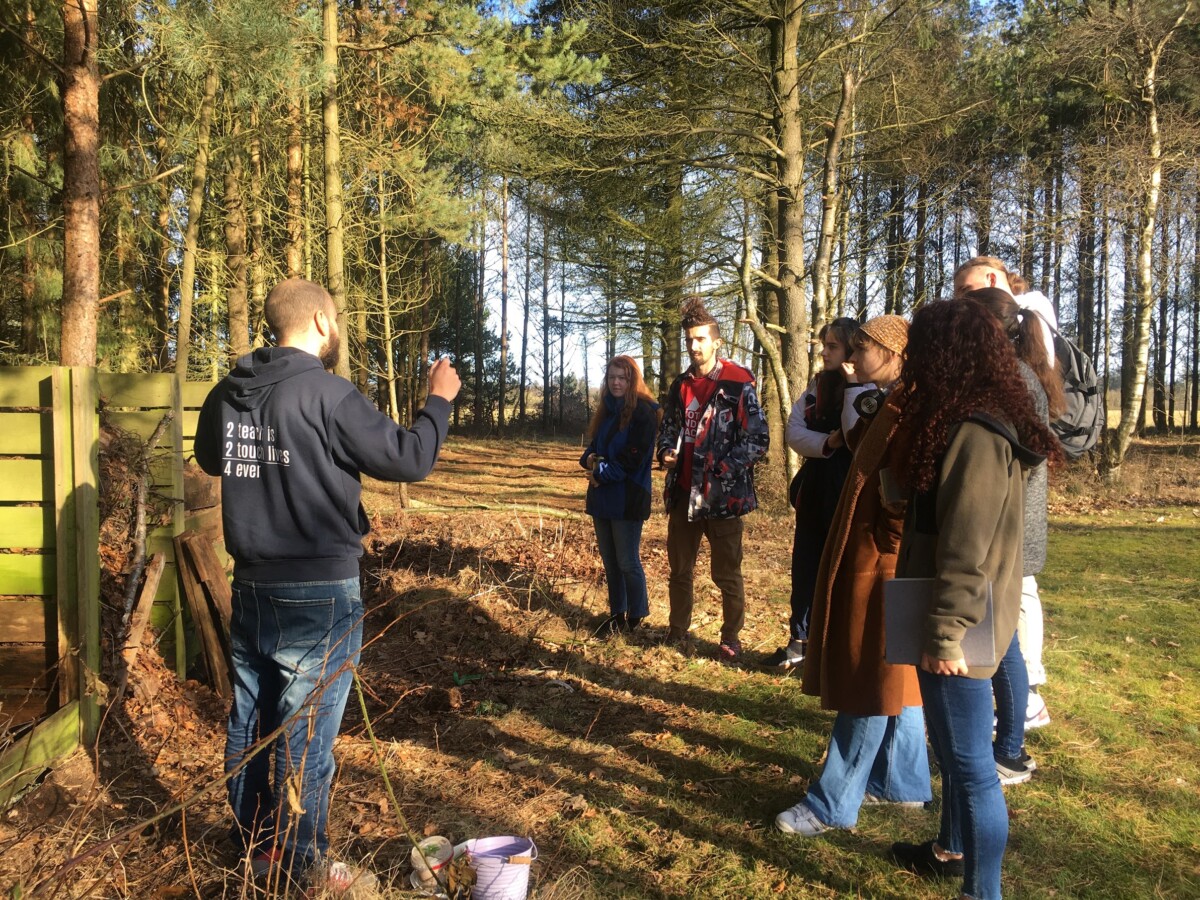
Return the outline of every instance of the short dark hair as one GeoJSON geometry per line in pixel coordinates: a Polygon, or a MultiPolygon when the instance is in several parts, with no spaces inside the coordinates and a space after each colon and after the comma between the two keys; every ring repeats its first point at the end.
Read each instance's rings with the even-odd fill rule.
{"type": "Polygon", "coordinates": [[[276,285],[268,294],[264,303],[264,317],[276,340],[281,341],[303,330],[316,312],[323,311],[332,317],[336,314],[336,308],[332,298],[324,287],[314,282],[299,278],[290,278],[276,285]]]}
{"type": "Polygon", "coordinates": [[[685,332],[697,327],[706,325],[710,327],[711,336],[715,339],[721,338],[719,325],[717,321],[707,309],[700,297],[692,297],[685,302],[682,309],[681,326],[685,332]]]}

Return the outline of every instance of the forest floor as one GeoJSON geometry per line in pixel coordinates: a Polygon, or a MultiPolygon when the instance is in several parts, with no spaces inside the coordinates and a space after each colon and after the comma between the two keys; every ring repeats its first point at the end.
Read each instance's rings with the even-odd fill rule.
{"type": "MultiPolygon", "coordinates": [[[[759,670],[753,662],[782,643],[786,630],[791,520],[776,501],[747,519],[745,659],[733,666],[716,661],[720,598],[708,577],[698,578],[694,652],[689,657],[655,643],[667,624],[665,519],[658,511],[647,524],[642,549],[652,597],[649,627],[606,642],[592,634],[607,606],[591,522],[581,514],[584,482],[576,447],[557,443],[480,441],[453,436],[433,477],[408,489],[411,507],[401,511],[395,486],[369,483],[363,499],[374,521],[364,568],[366,646],[339,742],[331,821],[334,852],[379,874],[381,897],[408,897],[411,835],[442,834],[454,842],[491,835],[527,835],[537,843],[529,896],[543,900],[614,897],[946,897],[958,888],[898,872],[885,856],[890,842],[934,837],[938,812],[865,808],[856,829],[807,840],[778,834],[771,824],[818,773],[832,717],[801,691],[800,677],[759,670]]],[[[1047,614],[1050,726],[1030,734],[1029,749],[1040,765],[1032,782],[1006,789],[1011,825],[1005,892],[1014,897],[1200,896],[1200,454],[1200,439],[1141,441],[1126,465],[1121,493],[1106,489],[1080,466],[1059,475],[1053,499],[1050,562],[1041,580],[1047,614]]],[[[105,718],[96,755],[75,754],[0,816],[0,890],[5,898],[228,898],[285,896],[255,888],[228,839],[221,768],[224,704],[202,683],[176,681],[150,660],[133,673],[134,689],[105,718]]],[[[767,484],[762,495],[781,496],[783,485],[767,484]]]]}

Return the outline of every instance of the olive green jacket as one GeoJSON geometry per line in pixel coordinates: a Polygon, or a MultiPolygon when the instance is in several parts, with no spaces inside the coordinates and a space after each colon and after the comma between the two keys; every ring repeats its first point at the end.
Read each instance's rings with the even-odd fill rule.
{"type": "MultiPolygon", "coordinates": [[[[908,507],[896,571],[897,577],[935,577],[934,602],[925,624],[924,651],[936,659],[951,660],[962,658],[960,642],[967,627],[977,624],[984,615],[987,583],[992,585],[996,664],[1005,654],[1016,630],[1021,598],[1023,534],[1023,498],[1027,467],[1041,458],[1020,445],[1010,432],[1006,435],[973,419],[963,422],[952,432],[933,488],[915,497],[908,507]]],[[[969,678],[991,678],[997,665],[970,667],[969,678]]]]}

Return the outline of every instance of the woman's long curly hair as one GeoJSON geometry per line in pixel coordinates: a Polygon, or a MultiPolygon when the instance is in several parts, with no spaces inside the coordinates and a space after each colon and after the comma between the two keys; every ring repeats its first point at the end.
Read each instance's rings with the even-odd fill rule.
{"type": "Polygon", "coordinates": [[[632,356],[620,355],[611,359],[606,366],[604,382],[600,392],[600,400],[593,415],[588,432],[589,439],[594,438],[610,415],[605,401],[609,394],[607,383],[608,370],[615,367],[623,370],[627,379],[627,387],[618,422],[618,430],[627,429],[639,402],[643,400],[653,405],[657,402],[645,383],[640,369],[632,356]]]}
{"type": "Polygon", "coordinates": [[[1026,384],[1020,373],[1015,353],[996,318],[975,300],[929,302],[913,316],[901,379],[913,389],[896,436],[911,448],[898,465],[900,478],[915,491],[928,490],[935,482],[941,457],[949,442],[952,429],[976,412],[986,413],[1011,425],[1023,446],[1056,460],[1061,455],[1057,439],[1036,413],[1026,384]]]}

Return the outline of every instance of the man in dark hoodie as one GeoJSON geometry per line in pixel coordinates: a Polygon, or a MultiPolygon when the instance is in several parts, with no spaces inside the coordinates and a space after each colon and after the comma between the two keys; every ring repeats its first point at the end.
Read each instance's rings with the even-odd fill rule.
{"type": "Polygon", "coordinates": [[[328,863],[327,815],[334,765],[332,749],[340,725],[361,646],[363,613],[358,566],[369,524],[360,502],[360,474],[389,481],[420,481],[432,470],[447,434],[449,413],[461,381],[447,359],[440,359],[430,368],[428,401],[411,428],[400,427],[376,409],[350,382],[325,370],[338,360],[339,333],[333,299],[320,285],[294,277],[276,286],[267,297],[263,314],[278,344],[240,358],[232,372],[211,391],[200,412],[195,443],[196,460],[207,473],[221,477],[225,544],[234,560],[231,636],[234,694],[228,726],[225,759],[229,799],[235,818],[234,839],[251,857],[254,873],[264,876],[281,864],[291,877],[345,892],[360,874],[342,864],[328,863]],[[271,757],[276,765],[274,787],[270,778],[271,757]],[[274,742],[262,741],[281,728],[274,742]]]}

